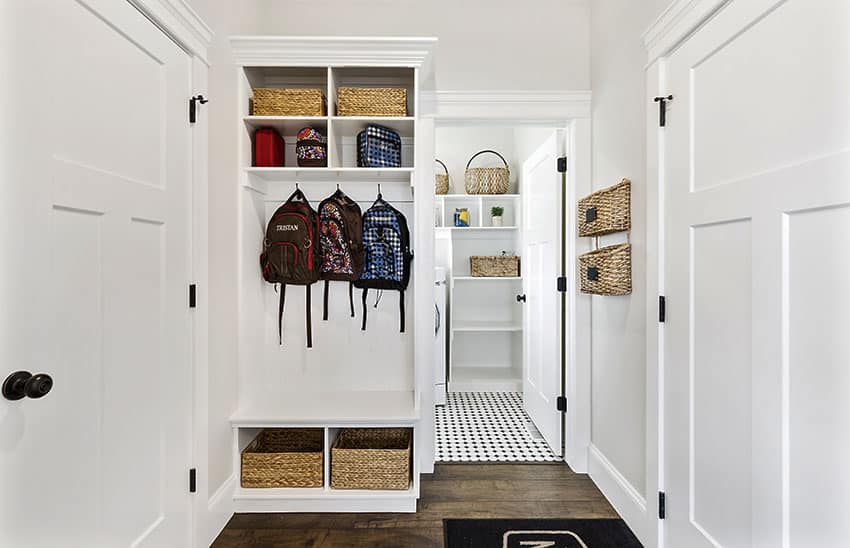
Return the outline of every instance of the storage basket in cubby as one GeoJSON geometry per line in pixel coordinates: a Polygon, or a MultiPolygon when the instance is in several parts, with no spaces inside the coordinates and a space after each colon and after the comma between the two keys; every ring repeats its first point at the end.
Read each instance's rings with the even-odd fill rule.
{"type": "Polygon", "coordinates": [[[254,88],[252,103],[253,107],[252,114],[259,116],[323,116],[327,114],[326,100],[322,90],[315,88],[287,88],[283,89],[269,88],[254,88]]]}
{"type": "Polygon", "coordinates": [[[581,290],[584,293],[613,296],[630,294],[632,290],[631,275],[631,245],[627,243],[604,247],[581,255],[578,259],[580,272],[581,290]]]}
{"type": "Polygon", "coordinates": [[[578,214],[579,236],[598,236],[617,232],[630,230],[631,226],[630,205],[630,180],[624,178],[620,183],[596,192],[580,200],[578,204],[578,214]]]}
{"type": "Polygon", "coordinates": [[[353,428],[342,430],[331,449],[331,488],[336,489],[398,490],[405,490],[409,488],[411,476],[412,429],[403,428],[353,428]]]}
{"type": "Polygon", "coordinates": [[[403,117],[407,116],[407,90],[403,88],[376,88],[354,87],[340,87],[337,92],[337,116],[382,116],[403,117]]]}
{"type": "Polygon", "coordinates": [[[289,429],[264,429],[243,451],[241,457],[241,486],[247,488],[302,487],[323,487],[323,477],[324,429],[307,429],[291,428],[289,429]]]}
{"type": "Polygon", "coordinates": [[[520,259],[516,256],[503,255],[501,256],[470,256],[470,270],[473,277],[520,277],[520,259]]]}
{"type": "Polygon", "coordinates": [[[444,195],[448,193],[449,187],[449,173],[446,165],[440,159],[435,159],[435,162],[441,165],[445,173],[435,173],[435,194],[440,195],[444,195]]]}
{"type": "Polygon", "coordinates": [[[506,160],[501,154],[493,150],[482,150],[473,155],[468,162],[464,173],[465,185],[465,190],[467,194],[475,195],[484,194],[504,194],[508,192],[509,188],[510,169],[506,160]],[[503,163],[505,167],[470,167],[474,159],[480,155],[486,153],[493,154],[499,157],[503,163]]]}

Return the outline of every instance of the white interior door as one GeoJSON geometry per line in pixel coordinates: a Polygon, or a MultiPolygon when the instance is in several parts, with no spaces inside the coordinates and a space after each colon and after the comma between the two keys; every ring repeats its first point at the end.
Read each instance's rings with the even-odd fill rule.
{"type": "Polygon", "coordinates": [[[523,320],[523,398],[526,411],[553,451],[562,456],[562,413],[557,410],[556,399],[562,393],[561,330],[562,299],[557,290],[556,280],[561,274],[562,210],[562,174],[555,169],[560,150],[558,134],[553,134],[522,166],[522,228],[523,248],[521,269],[523,290],[525,297],[523,320]]]}
{"type": "Polygon", "coordinates": [[[850,547],[850,312],[850,64],[850,4],[844,0],[736,0],[726,6],[667,59],[668,87],[661,91],[673,94],[666,127],[666,282],[664,487],[666,496],[665,547],[850,547]]]}
{"type": "Polygon", "coordinates": [[[0,547],[191,546],[191,499],[187,489],[190,459],[192,387],[187,287],[190,264],[190,136],[187,115],[191,73],[189,57],[125,0],[16,0],[2,3],[2,27],[2,180],[0,190],[0,254],[3,258],[0,295],[0,380],[17,369],[52,375],[54,389],[42,399],[0,400],[0,547]]]}

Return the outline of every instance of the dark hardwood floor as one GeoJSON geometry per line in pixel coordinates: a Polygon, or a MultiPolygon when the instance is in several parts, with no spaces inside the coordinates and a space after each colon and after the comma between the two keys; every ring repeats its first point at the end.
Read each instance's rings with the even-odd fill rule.
{"type": "Polygon", "coordinates": [[[573,473],[566,464],[437,464],[434,475],[422,475],[418,512],[405,514],[238,514],[233,517],[214,543],[213,548],[228,548],[246,546],[257,548],[418,548],[443,547],[442,519],[447,518],[607,518],[619,517],[587,475],[573,473]]]}

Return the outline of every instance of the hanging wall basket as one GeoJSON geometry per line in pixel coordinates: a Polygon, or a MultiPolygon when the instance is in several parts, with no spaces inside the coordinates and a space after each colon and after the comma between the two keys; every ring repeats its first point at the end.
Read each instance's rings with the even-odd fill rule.
{"type": "Polygon", "coordinates": [[[630,180],[624,178],[620,183],[596,192],[579,201],[578,206],[578,214],[579,236],[597,236],[630,230],[631,226],[630,207],[630,180]]]}
{"type": "Polygon", "coordinates": [[[579,265],[582,293],[611,296],[629,295],[632,291],[631,276],[631,245],[627,243],[600,248],[579,256],[579,265]]]}
{"type": "Polygon", "coordinates": [[[482,150],[471,157],[465,169],[465,190],[467,194],[503,194],[508,193],[510,173],[509,167],[504,157],[496,151],[490,150],[482,150]],[[494,154],[500,158],[504,164],[504,167],[470,167],[473,160],[480,155],[486,153],[494,154]]]}

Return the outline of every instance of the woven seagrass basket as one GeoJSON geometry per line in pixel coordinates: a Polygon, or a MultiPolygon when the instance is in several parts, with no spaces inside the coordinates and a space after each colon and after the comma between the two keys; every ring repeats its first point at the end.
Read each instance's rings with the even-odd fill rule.
{"type": "Polygon", "coordinates": [[[616,185],[603,189],[592,194],[579,201],[578,206],[579,236],[598,236],[623,231],[630,230],[631,226],[630,207],[630,180],[625,178],[616,185]]]}
{"type": "Polygon", "coordinates": [[[323,429],[264,429],[242,452],[241,486],[247,488],[294,487],[323,487],[323,447],[324,433],[323,429]]]}
{"type": "Polygon", "coordinates": [[[364,429],[343,429],[331,450],[331,488],[338,489],[397,490],[407,490],[410,484],[412,430],[403,428],[366,428],[364,429]]]}
{"type": "Polygon", "coordinates": [[[508,192],[509,186],[510,171],[507,162],[503,156],[497,152],[492,150],[482,150],[472,156],[467,164],[464,175],[465,181],[465,190],[467,194],[504,194],[508,192]],[[470,167],[473,160],[478,156],[487,153],[496,154],[504,163],[504,167],[470,167]]]}
{"type": "Polygon", "coordinates": [[[252,114],[259,116],[325,116],[327,112],[325,96],[321,89],[301,88],[278,89],[272,88],[254,88],[252,101],[253,107],[252,114]]]}
{"type": "Polygon", "coordinates": [[[443,162],[438,159],[434,160],[441,165],[445,171],[445,173],[436,173],[435,178],[435,194],[440,195],[444,195],[448,193],[449,187],[449,173],[447,167],[443,162]]]}
{"type": "Polygon", "coordinates": [[[502,256],[470,256],[470,269],[472,277],[516,277],[520,276],[520,257],[504,255],[502,256]]]}
{"type": "Polygon", "coordinates": [[[407,116],[407,90],[403,88],[372,88],[340,87],[337,92],[337,116],[397,116],[402,117],[407,116]]]}
{"type": "Polygon", "coordinates": [[[631,245],[627,243],[605,247],[583,254],[578,258],[579,264],[581,288],[581,292],[591,294],[613,296],[630,294],[632,290],[631,275],[631,245]]]}

